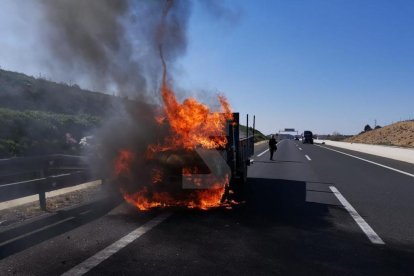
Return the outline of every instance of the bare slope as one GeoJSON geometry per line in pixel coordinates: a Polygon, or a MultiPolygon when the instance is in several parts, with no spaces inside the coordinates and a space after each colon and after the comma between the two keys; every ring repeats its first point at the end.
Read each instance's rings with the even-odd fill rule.
{"type": "Polygon", "coordinates": [[[359,143],[370,144],[387,145],[407,147],[414,147],[414,121],[402,121],[386,126],[382,128],[366,132],[352,137],[345,140],[347,142],[359,143]]]}

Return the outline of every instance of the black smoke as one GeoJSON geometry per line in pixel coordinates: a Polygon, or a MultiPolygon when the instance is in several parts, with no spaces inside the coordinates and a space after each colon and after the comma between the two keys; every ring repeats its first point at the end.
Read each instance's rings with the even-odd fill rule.
{"type": "Polygon", "coordinates": [[[166,60],[171,67],[175,60],[185,53],[187,43],[186,32],[191,6],[189,1],[172,1],[168,16],[163,19],[163,10],[169,1],[163,0],[139,1],[117,0],[41,0],[42,5],[45,16],[45,27],[44,38],[49,49],[53,60],[50,64],[62,74],[67,73],[80,79],[87,78],[94,88],[100,91],[115,91],[121,96],[142,100],[156,96],[157,88],[162,71],[158,51],[158,45],[162,43],[166,60]]]}

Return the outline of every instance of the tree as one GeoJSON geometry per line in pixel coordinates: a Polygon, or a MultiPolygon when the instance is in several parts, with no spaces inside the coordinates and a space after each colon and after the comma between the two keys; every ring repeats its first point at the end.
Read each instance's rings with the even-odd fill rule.
{"type": "Polygon", "coordinates": [[[365,132],[370,131],[373,129],[371,127],[368,123],[364,128],[364,130],[365,132]]]}

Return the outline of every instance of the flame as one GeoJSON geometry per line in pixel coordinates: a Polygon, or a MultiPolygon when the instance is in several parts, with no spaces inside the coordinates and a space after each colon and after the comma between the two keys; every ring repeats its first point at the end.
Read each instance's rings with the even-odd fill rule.
{"type": "MultiPolygon", "coordinates": [[[[169,151],[182,152],[192,152],[198,147],[213,149],[226,146],[227,140],[225,134],[225,127],[228,120],[232,119],[231,109],[226,99],[222,96],[217,96],[221,106],[221,111],[212,111],[205,105],[192,98],[188,98],[181,103],[177,100],[173,91],[168,86],[162,85],[162,96],[164,101],[163,114],[153,119],[157,122],[162,123],[161,117],[167,122],[170,129],[169,134],[160,143],[148,145],[145,156],[147,163],[156,159],[156,153],[169,151]]],[[[138,191],[132,192],[128,189],[120,189],[126,201],[141,210],[148,210],[152,208],[159,208],[176,206],[206,210],[213,207],[220,206],[222,198],[229,181],[229,176],[213,185],[210,189],[173,189],[164,185],[175,185],[164,179],[165,173],[162,167],[149,168],[149,183],[135,183],[140,187],[138,191]]],[[[114,176],[130,176],[136,170],[144,170],[148,168],[136,167],[137,154],[127,150],[120,150],[118,156],[115,160],[114,176]]],[[[201,187],[201,181],[199,177],[200,169],[197,165],[191,164],[182,168],[180,176],[189,179],[197,187],[201,187]]],[[[132,179],[123,177],[120,181],[129,181],[132,179]]],[[[173,163],[177,163],[174,158],[173,163]]]]}
{"type": "MultiPolygon", "coordinates": [[[[121,181],[128,181],[128,183],[121,183],[121,191],[126,201],[142,210],[146,210],[157,207],[167,207],[178,206],[182,207],[206,209],[220,205],[225,190],[229,183],[229,175],[215,183],[215,179],[210,189],[186,189],[174,187],[174,183],[165,177],[172,171],[176,173],[177,164],[185,163],[186,159],[177,157],[179,153],[185,155],[194,151],[198,148],[211,149],[225,148],[227,141],[225,133],[226,124],[233,116],[229,103],[224,96],[217,96],[221,109],[217,111],[211,111],[209,107],[199,102],[193,98],[189,98],[180,103],[177,99],[173,91],[166,81],[167,71],[162,49],[162,38],[166,30],[164,25],[168,13],[173,4],[173,0],[167,0],[163,10],[161,23],[157,35],[159,42],[160,57],[163,69],[163,74],[161,88],[161,94],[163,102],[163,113],[155,117],[154,121],[161,126],[167,123],[169,128],[169,133],[163,140],[148,146],[146,151],[143,155],[147,162],[136,162],[137,156],[133,152],[125,150],[120,151],[118,156],[115,160],[115,176],[121,181]],[[152,165],[157,162],[157,157],[162,152],[175,152],[175,157],[165,161],[169,165],[152,165]],[[129,183],[132,181],[148,181],[144,183],[129,183]],[[175,168],[167,167],[174,162],[175,168]],[[134,185],[140,188],[131,189],[134,185]],[[126,175],[131,177],[121,177],[126,175]]],[[[185,166],[179,170],[180,177],[185,177],[198,187],[202,187],[198,176],[199,168],[195,165],[181,164],[185,166]]]]}
{"type": "Polygon", "coordinates": [[[213,149],[226,146],[227,140],[223,132],[227,121],[232,119],[232,113],[227,99],[223,96],[217,96],[221,106],[221,112],[211,112],[209,108],[205,105],[192,98],[185,99],[182,104],[178,102],[173,91],[164,83],[162,87],[162,96],[164,103],[164,110],[166,118],[170,125],[173,134],[166,141],[166,147],[158,146],[152,147],[151,150],[155,151],[159,151],[175,149],[183,149],[192,150],[199,146],[208,149],[213,149]]]}
{"type": "Polygon", "coordinates": [[[161,170],[157,169],[153,169],[152,172],[152,183],[157,184],[155,183],[159,183],[161,182],[163,178],[163,174],[161,170]]]}
{"type": "Polygon", "coordinates": [[[115,166],[114,173],[117,177],[118,176],[122,174],[130,174],[130,168],[131,164],[135,158],[135,154],[127,150],[120,150],[117,157],[115,161],[115,166]]]}
{"type": "MultiPolygon", "coordinates": [[[[203,210],[207,210],[213,207],[219,206],[222,199],[225,188],[218,184],[217,186],[207,190],[202,190],[192,191],[186,194],[183,199],[178,199],[167,192],[150,192],[147,187],[142,188],[141,190],[132,194],[124,191],[122,193],[125,200],[132,205],[136,206],[139,210],[144,211],[154,208],[159,207],[163,208],[168,207],[176,207],[197,208],[203,210]]],[[[229,206],[227,202],[224,206],[229,206]]]]}

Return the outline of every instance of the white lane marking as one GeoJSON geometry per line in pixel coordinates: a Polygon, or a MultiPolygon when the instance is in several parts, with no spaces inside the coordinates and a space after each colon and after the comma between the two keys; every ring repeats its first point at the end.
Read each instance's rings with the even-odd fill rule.
{"type": "MultiPolygon", "coordinates": [[[[266,150],[256,156],[259,157],[261,156],[270,150],[268,149],[266,149],[266,150]]],[[[276,144],[277,145],[278,145],[283,141],[281,141],[276,144]]]]}
{"type": "Polygon", "coordinates": [[[326,149],[343,154],[360,160],[376,165],[384,168],[398,172],[402,174],[404,174],[408,176],[414,177],[414,174],[409,173],[404,171],[393,168],[385,165],[368,160],[363,158],[359,157],[343,152],[326,147],[321,146],[317,145],[319,147],[326,149]]]}
{"type": "Polygon", "coordinates": [[[299,150],[301,150],[303,149],[299,147],[299,150]]]}
{"type": "Polygon", "coordinates": [[[339,191],[338,189],[333,186],[329,186],[330,189],[342,204],[352,217],[358,225],[367,236],[370,241],[375,244],[385,244],[384,242],[370,226],[358,213],[353,207],[344,197],[339,191]]]}
{"type": "Polygon", "coordinates": [[[0,247],[20,239],[27,237],[36,233],[38,233],[46,229],[50,229],[53,227],[66,222],[74,219],[74,217],[72,216],[63,220],[56,222],[52,224],[47,225],[33,231],[20,235],[9,240],[3,241],[5,242],[0,243],[0,247]]]}
{"type": "Polygon", "coordinates": [[[62,274],[62,276],[83,275],[117,252],[150,230],[159,224],[171,215],[171,213],[164,213],[147,222],[143,225],[139,227],[122,238],[97,253],[83,262],[74,267],[68,271],[62,274]]]}
{"type": "Polygon", "coordinates": [[[268,149],[267,149],[261,153],[256,156],[259,157],[266,153],[266,152],[270,150],[268,149]]]}
{"type": "Polygon", "coordinates": [[[311,161],[311,158],[307,155],[305,155],[306,158],[310,161],[311,161]]]}

